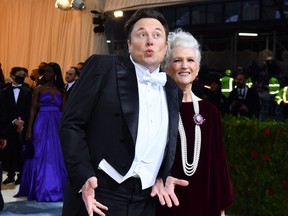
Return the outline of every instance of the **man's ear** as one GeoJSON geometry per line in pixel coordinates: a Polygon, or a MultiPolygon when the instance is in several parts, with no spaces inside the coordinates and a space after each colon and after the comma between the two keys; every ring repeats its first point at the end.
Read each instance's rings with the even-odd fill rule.
{"type": "Polygon", "coordinates": [[[128,51],[130,54],[130,49],[131,43],[129,39],[127,41],[128,51]]]}

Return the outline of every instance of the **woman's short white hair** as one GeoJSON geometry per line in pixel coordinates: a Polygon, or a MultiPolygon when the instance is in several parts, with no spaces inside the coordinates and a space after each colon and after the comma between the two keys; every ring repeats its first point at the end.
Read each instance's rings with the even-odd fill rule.
{"type": "Polygon", "coordinates": [[[163,69],[167,68],[169,64],[171,57],[171,52],[173,48],[177,47],[190,48],[194,49],[195,53],[196,60],[200,67],[201,55],[200,46],[197,40],[193,37],[191,33],[187,32],[185,32],[180,28],[179,27],[176,31],[172,32],[169,33],[168,38],[168,42],[167,40],[168,46],[167,51],[163,62],[162,65],[163,69]]]}

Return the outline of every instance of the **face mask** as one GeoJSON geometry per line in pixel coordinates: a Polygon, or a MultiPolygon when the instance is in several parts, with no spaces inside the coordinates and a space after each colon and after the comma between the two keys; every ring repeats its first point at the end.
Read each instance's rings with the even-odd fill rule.
{"type": "Polygon", "coordinates": [[[15,82],[19,84],[23,84],[25,77],[17,76],[15,76],[15,82]]]}
{"type": "Polygon", "coordinates": [[[34,81],[36,80],[36,77],[34,76],[30,76],[30,79],[34,81]]]}

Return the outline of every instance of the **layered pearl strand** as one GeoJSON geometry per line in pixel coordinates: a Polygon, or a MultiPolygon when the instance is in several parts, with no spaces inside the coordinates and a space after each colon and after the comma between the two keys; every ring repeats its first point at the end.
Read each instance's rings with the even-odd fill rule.
{"type": "Polygon", "coordinates": [[[192,98],[193,106],[195,114],[193,117],[193,119],[195,123],[195,132],[194,151],[193,160],[192,164],[189,164],[187,158],[187,140],[185,131],[181,117],[181,116],[179,112],[179,124],[178,128],[180,137],[181,145],[181,151],[182,165],[184,173],[188,176],[192,176],[195,172],[197,168],[199,160],[200,155],[201,143],[201,130],[200,125],[205,121],[203,117],[199,114],[199,102],[197,102],[201,99],[197,98],[191,91],[192,95],[192,98]]]}

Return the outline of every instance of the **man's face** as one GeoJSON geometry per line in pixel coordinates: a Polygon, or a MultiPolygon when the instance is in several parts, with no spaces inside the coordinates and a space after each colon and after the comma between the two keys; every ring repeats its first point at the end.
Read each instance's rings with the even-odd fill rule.
{"type": "Polygon", "coordinates": [[[11,76],[13,80],[13,83],[19,85],[17,84],[22,84],[26,76],[26,74],[24,70],[20,70],[16,72],[15,75],[13,75],[11,76]],[[22,78],[19,78],[20,77],[22,78]]]}
{"type": "Polygon", "coordinates": [[[40,75],[40,76],[44,75],[45,70],[46,66],[46,64],[44,63],[40,63],[38,67],[38,72],[40,75]]]}
{"type": "Polygon", "coordinates": [[[235,81],[237,86],[237,87],[241,88],[245,86],[246,84],[245,76],[241,74],[237,75],[237,76],[235,81]]]}
{"type": "Polygon", "coordinates": [[[69,68],[65,74],[65,81],[68,83],[75,81],[78,77],[75,73],[75,70],[73,68],[69,68]]]}
{"type": "Polygon", "coordinates": [[[128,46],[130,55],[131,54],[132,58],[136,63],[140,64],[149,69],[150,72],[154,71],[160,64],[163,60],[167,49],[166,36],[165,30],[161,23],[157,19],[151,18],[144,18],[137,21],[134,26],[131,33],[130,40],[128,40],[128,46]]]}

